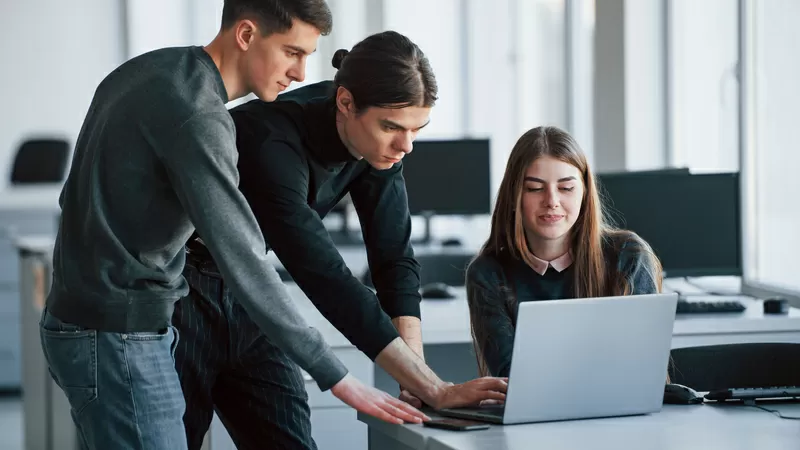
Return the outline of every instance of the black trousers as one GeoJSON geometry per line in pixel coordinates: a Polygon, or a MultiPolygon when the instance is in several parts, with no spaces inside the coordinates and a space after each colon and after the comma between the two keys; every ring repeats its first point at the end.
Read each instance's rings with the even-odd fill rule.
{"type": "Polygon", "coordinates": [[[199,450],[215,410],[239,449],[317,449],[311,435],[310,412],[302,374],[298,366],[267,339],[234,298],[209,258],[188,255],[184,275],[190,286],[190,294],[176,304],[172,322],[181,336],[175,354],[176,365],[186,402],[184,420],[189,450],[199,450]]]}

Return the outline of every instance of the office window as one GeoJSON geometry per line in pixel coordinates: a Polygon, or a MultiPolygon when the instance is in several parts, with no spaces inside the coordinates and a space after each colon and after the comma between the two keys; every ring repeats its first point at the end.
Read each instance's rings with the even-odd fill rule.
{"type": "Polygon", "coordinates": [[[517,126],[518,136],[531,128],[542,125],[554,125],[567,129],[566,102],[566,91],[567,81],[565,67],[565,0],[517,0],[514,25],[518,44],[516,56],[518,62],[515,96],[518,100],[516,107],[518,118],[517,126]]]}
{"type": "Polygon", "coordinates": [[[462,33],[464,6],[462,0],[383,0],[383,29],[396,31],[405,35],[415,42],[428,58],[437,80],[439,98],[431,114],[431,123],[420,134],[420,138],[449,138],[462,136],[466,131],[464,126],[465,114],[464,90],[465,86],[464,54],[465,44],[462,33]]]}
{"type": "Polygon", "coordinates": [[[800,287],[798,256],[800,252],[800,210],[795,197],[800,188],[800,177],[796,174],[800,163],[800,152],[798,148],[797,123],[800,116],[800,60],[796,55],[800,44],[800,35],[796,32],[800,19],[800,3],[795,0],[761,0],[749,3],[753,16],[748,21],[752,29],[752,58],[749,62],[752,66],[752,80],[747,85],[747,89],[753,89],[750,122],[754,135],[749,149],[748,170],[752,177],[753,203],[746,213],[753,218],[752,241],[747,242],[751,252],[748,277],[757,283],[797,291],[800,287]]]}
{"type": "Polygon", "coordinates": [[[738,170],[739,163],[738,122],[738,83],[737,79],[738,47],[738,0],[670,0],[668,24],[668,61],[669,149],[671,165],[708,170],[738,170]]]}

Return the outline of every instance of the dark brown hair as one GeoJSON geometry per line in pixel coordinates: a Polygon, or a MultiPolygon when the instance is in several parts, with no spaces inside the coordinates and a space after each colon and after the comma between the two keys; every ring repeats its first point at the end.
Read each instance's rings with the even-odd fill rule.
{"type": "Polygon", "coordinates": [[[227,29],[234,25],[240,19],[250,19],[256,22],[263,36],[275,33],[283,33],[291,29],[293,18],[309,24],[318,29],[322,35],[328,35],[332,29],[332,15],[330,9],[324,0],[224,0],[221,27],[227,29]]]}
{"type": "Polygon", "coordinates": [[[357,44],[349,51],[342,49],[335,52],[332,61],[333,66],[338,69],[334,79],[334,85],[346,88],[352,95],[357,113],[369,107],[400,108],[411,106],[432,107],[437,99],[438,88],[433,71],[427,58],[417,45],[404,35],[393,31],[385,31],[368,37],[357,44]]]}

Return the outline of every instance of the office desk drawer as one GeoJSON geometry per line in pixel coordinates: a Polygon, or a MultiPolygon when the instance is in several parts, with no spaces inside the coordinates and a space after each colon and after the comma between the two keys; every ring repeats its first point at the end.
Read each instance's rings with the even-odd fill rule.
{"type": "MultiPolygon", "coordinates": [[[[372,361],[366,356],[355,348],[349,348],[345,349],[334,349],[335,353],[353,376],[369,386],[373,386],[374,370],[372,361]]],[[[310,375],[303,371],[305,385],[309,398],[309,405],[312,409],[317,408],[336,407],[347,406],[335,397],[330,391],[322,392],[310,375]]]]}

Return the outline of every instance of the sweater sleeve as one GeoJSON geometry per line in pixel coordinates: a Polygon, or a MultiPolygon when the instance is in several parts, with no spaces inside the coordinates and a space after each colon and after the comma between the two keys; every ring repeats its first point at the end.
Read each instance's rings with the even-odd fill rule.
{"type": "Polygon", "coordinates": [[[499,279],[491,273],[487,273],[488,268],[484,265],[472,263],[466,272],[467,296],[470,312],[470,318],[479,360],[483,360],[490,375],[504,377],[509,376],[514,339],[514,321],[509,312],[506,303],[506,298],[501,289],[499,279]]]}
{"type": "Polygon", "coordinates": [[[198,114],[186,122],[176,131],[177,137],[169,148],[162,148],[160,152],[175,192],[237,299],[266,336],[314,378],[322,390],[329,389],[346,375],[347,369],[336,357],[319,332],[306,324],[273,266],[267,260],[265,242],[254,216],[238,186],[239,178],[236,166],[237,156],[234,125],[227,112],[198,114]]]}

